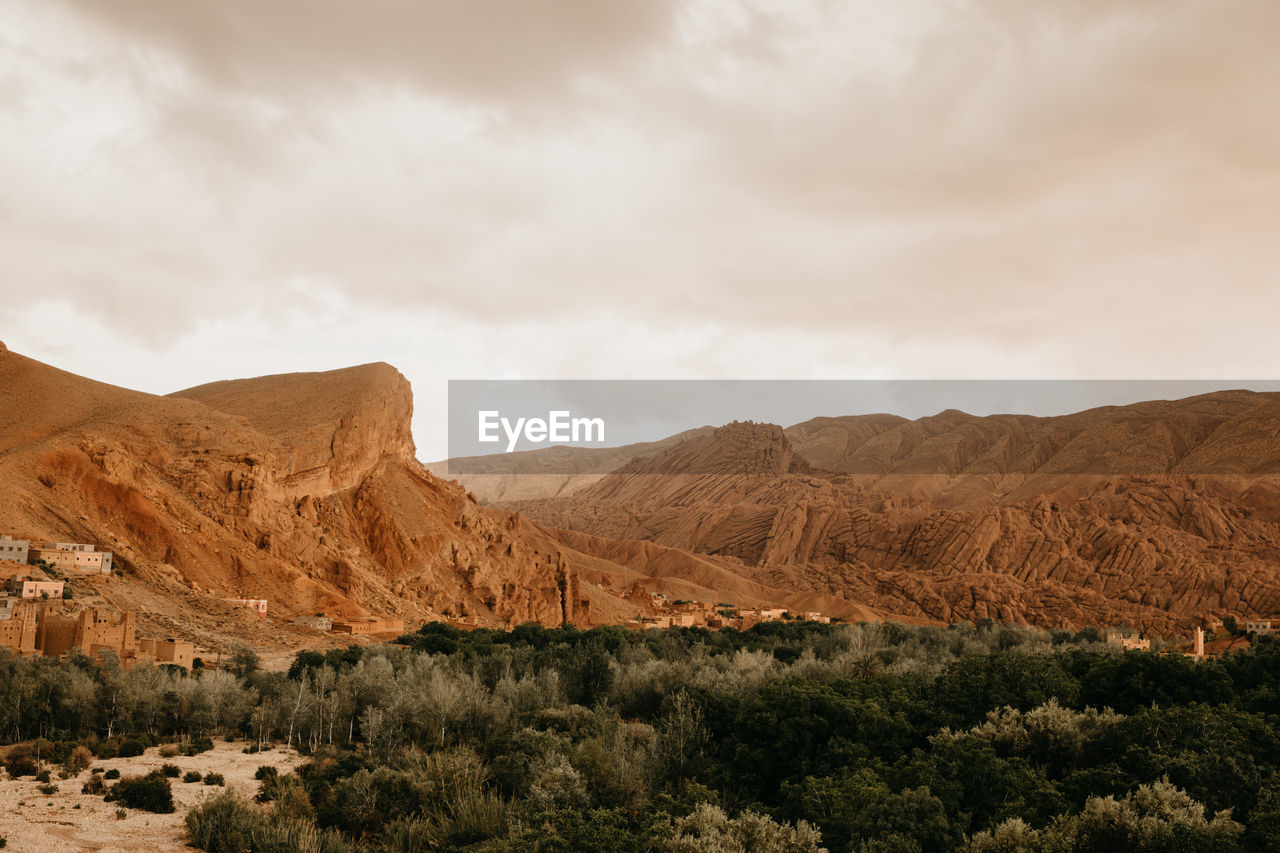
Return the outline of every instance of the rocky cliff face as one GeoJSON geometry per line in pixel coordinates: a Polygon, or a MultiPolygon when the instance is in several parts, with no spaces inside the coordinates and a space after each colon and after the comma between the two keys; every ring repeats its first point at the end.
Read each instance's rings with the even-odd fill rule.
{"type": "Polygon", "coordinates": [[[1271,395],[1230,392],[1187,400],[1087,412],[1061,419],[979,418],[952,412],[914,422],[888,416],[819,419],[784,431],[765,425],[731,425],[714,436],[632,464],[569,497],[513,504],[542,522],[603,537],[629,538],[741,561],[744,575],[770,587],[848,597],[884,611],[950,622],[988,617],[1044,625],[1127,624],[1169,635],[1211,616],[1280,613],[1280,477],[1273,476],[1280,453],[1280,403],[1271,395]]]}
{"type": "Polygon", "coordinates": [[[217,383],[163,398],[94,383],[6,351],[0,354],[0,495],[0,530],[97,543],[116,552],[125,572],[157,589],[164,585],[196,594],[269,598],[273,615],[310,612],[395,614],[420,618],[473,615],[498,624],[534,620],[549,624],[581,618],[581,590],[564,548],[509,513],[484,509],[460,487],[431,476],[414,458],[410,427],[412,396],[405,378],[385,364],[345,370],[217,383]]]}

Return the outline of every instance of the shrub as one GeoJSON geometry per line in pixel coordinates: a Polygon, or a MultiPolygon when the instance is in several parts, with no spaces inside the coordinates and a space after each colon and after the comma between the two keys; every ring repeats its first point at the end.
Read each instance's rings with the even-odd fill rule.
{"type": "Polygon", "coordinates": [[[111,768],[106,771],[104,775],[104,779],[119,779],[121,775],[119,768],[111,768]]]}
{"type": "Polygon", "coordinates": [[[77,745],[68,755],[64,763],[64,767],[68,773],[74,775],[79,773],[88,768],[92,761],[93,756],[89,748],[83,745],[77,745]]]}
{"type": "Polygon", "coordinates": [[[144,776],[123,779],[112,787],[105,798],[109,801],[119,801],[127,807],[163,814],[175,812],[170,783],[167,778],[156,771],[144,776]]]}
{"type": "Polygon", "coordinates": [[[93,795],[103,795],[105,791],[106,787],[101,776],[92,774],[82,787],[81,793],[93,795]]]}
{"type": "Polygon", "coordinates": [[[3,836],[0,836],[0,848],[3,848],[7,846],[7,837],[3,836]]]}
{"type": "Polygon", "coordinates": [[[260,781],[269,778],[275,778],[279,775],[278,770],[275,766],[267,765],[262,765],[257,768],[254,775],[254,779],[260,781]]]}
{"type": "Polygon", "coordinates": [[[101,774],[105,771],[103,767],[95,767],[91,769],[91,774],[101,774]]]}
{"type": "Polygon", "coordinates": [[[218,773],[206,773],[203,780],[205,785],[210,786],[223,786],[225,783],[223,775],[218,773]]]}
{"type": "Polygon", "coordinates": [[[123,808],[117,808],[115,812],[115,816],[117,820],[121,820],[125,819],[128,815],[127,809],[123,808]]]}
{"type": "Polygon", "coordinates": [[[165,744],[159,748],[160,756],[167,758],[177,756],[180,752],[180,747],[176,744],[171,743],[169,744],[165,744]]]}
{"type": "Polygon", "coordinates": [[[192,843],[197,847],[209,853],[240,853],[245,850],[252,849],[255,831],[262,827],[263,819],[256,810],[233,790],[228,790],[206,800],[188,812],[185,821],[192,843]]]}
{"type": "Polygon", "coordinates": [[[134,757],[143,755],[145,751],[146,747],[141,741],[130,739],[121,742],[118,752],[118,757],[134,757]]]}
{"type": "Polygon", "coordinates": [[[13,749],[5,761],[5,766],[11,777],[16,778],[28,776],[35,776],[37,772],[37,765],[35,757],[26,746],[13,749]]]}
{"type": "Polygon", "coordinates": [[[47,783],[51,781],[50,770],[44,770],[39,772],[36,776],[36,782],[47,783]]]}
{"type": "Polygon", "coordinates": [[[213,740],[207,736],[193,737],[182,749],[183,755],[192,756],[214,749],[213,740]]]}
{"type": "Polygon", "coordinates": [[[186,772],[182,778],[185,783],[194,783],[202,781],[202,774],[198,771],[192,770],[186,772]]]}
{"type": "Polygon", "coordinates": [[[39,785],[38,789],[41,793],[47,796],[50,796],[58,792],[59,788],[57,785],[49,783],[39,785]]]}
{"type": "Polygon", "coordinates": [[[162,775],[168,778],[178,778],[181,774],[180,768],[176,765],[170,763],[166,763],[161,768],[162,775]]]}

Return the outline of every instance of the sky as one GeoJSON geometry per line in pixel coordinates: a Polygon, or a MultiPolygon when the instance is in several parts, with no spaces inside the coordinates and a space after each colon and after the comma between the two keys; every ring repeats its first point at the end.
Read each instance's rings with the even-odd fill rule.
{"type": "Polygon", "coordinates": [[[415,435],[424,460],[444,455],[447,379],[889,378],[1264,379],[1280,376],[1274,319],[1280,315],[1280,50],[1280,5],[1270,0],[971,0],[538,0],[369,0],[360,4],[306,0],[115,0],[0,0],[0,338],[13,350],[92,378],[160,394],[217,379],[385,361],[397,366],[416,388],[415,435]]]}

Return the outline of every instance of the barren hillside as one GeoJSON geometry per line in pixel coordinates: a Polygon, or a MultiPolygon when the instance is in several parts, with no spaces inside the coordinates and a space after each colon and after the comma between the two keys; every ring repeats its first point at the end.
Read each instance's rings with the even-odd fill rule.
{"type": "Polygon", "coordinates": [[[982,418],[951,411],[915,422],[888,416],[822,418],[789,428],[735,423],[627,465],[569,497],[506,504],[548,524],[610,539],[632,539],[742,562],[744,575],[772,588],[840,596],[884,611],[946,621],[992,618],[1046,625],[1127,624],[1171,635],[1209,616],[1272,614],[1280,609],[1280,407],[1275,395],[1228,392],[1187,399],[1093,410],[1061,418],[1010,416],[982,418]]]}
{"type": "MultiPolygon", "coordinates": [[[[410,427],[413,404],[409,383],[390,365],[374,364],[334,371],[219,382],[161,397],[97,384],[0,348],[0,531],[42,538],[94,542],[116,553],[122,577],[82,582],[95,603],[138,610],[143,628],[225,646],[235,637],[258,640],[264,632],[287,646],[315,641],[279,623],[295,615],[320,611],[342,615],[386,614],[418,619],[471,617],[483,624],[506,625],[524,622],[596,624],[630,619],[640,608],[624,596],[638,582],[678,594],[715,594],[736,588],[740,604],[776,603],[793,595],[734,575],[735,563],[673,549],[638,557],[629,544],[556,534],[506,510],[486,508],[458,484],[434,476],[415,459],[410,427]],[[270,617],[261,627],[219,599],[232,596],[270,599],[270,617]],[[702,587],[709,566],[724,582],[702,587]]],[[[853,603],[833,598],[831,611],[875,615],[853,603]]]]}

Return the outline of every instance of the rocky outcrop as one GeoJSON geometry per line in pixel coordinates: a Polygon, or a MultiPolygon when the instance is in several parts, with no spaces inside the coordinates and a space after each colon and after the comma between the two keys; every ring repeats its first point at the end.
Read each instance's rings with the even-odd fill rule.
{"type": "Polygon", "coordinates": [[[335,371],[215,383],[165,398],[104,386],[7,352],[0,363],[0,409],[9,419],[0,425],[0,530],[104,544],[129,575],[158,589],[165,583],[212,596],[268,597],[274,615],[310,612],[395,614],[415,618],[470,615],[496,625],[533,620],[551,624],[586,619],[572,553],[510,513],[483,508],[460,487],[432,476],[415,460],[410,428],[412,397],[407,381],[387,364],[335,371]]]}
{"type": "Polygon", "coordinates": [[[979,418],[952,411],[914,422],[888,416],[818,419],[784,431],[765,425],[732,425],[699,443],[687,442],[662,455],[638,461],[568,497],[511,504],[544,523],[609,538],[630,538],[742,562],[742,574],[772,588],[841,596],[887,612],[950,622],[988,617],[1044,625],[1127,624],[1169,635],[1211,616],[1280,613],[1280,428],[1280,404],[1275,396],[1231,391],[1218,395],[1087,412],[1062,418],[979,418]]]}

